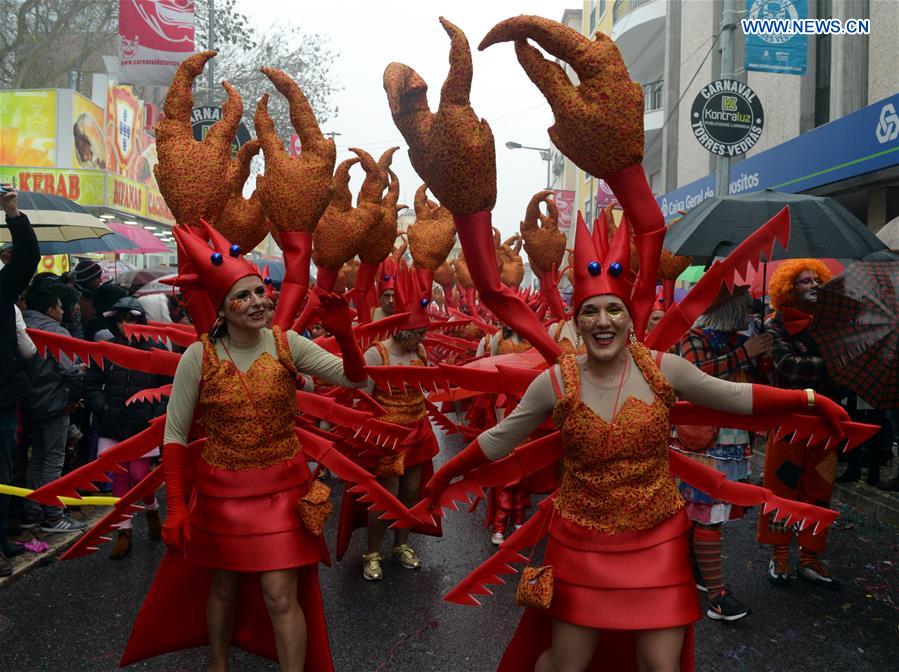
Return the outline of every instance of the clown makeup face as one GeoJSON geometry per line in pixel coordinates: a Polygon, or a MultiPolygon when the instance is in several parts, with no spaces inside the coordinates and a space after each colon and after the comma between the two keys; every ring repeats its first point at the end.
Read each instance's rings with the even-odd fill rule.
{"type": "Polygon", "coordinates": [[[610,361],[619,356],[627,344],[628,336],[632,324],[630,316],[623,301],[613,294],[590,297],[581,304],[576,321],[577,330],[587,349],[588,356],[592,359],[600,361],[610,361]]]}
{"type": "Polygon", "coordinates": [[[426,329],[420,328],[409,330],[401,330],[396,333],[393,338],[406,352],[415,352],[423,341],[426,333],[426,329]]]}
{"type": "Polygon", "coordinates": [[[247,276],[237,281],[231,288],[223,303],[222,309],[226,323],[231,328],[244,331],[261,329],[266,326],[268,304],[270,303],[265,292],[265,286],[259,276],[247,276]]]}
{"type": "Polygon", "coordinates": [[[390,316],[395,313],[395,292],[391,288],[381,293],[379,300],[381,309],[385,315],[390,316]]]}
{"type": "Polygon", "coordinates": [[[823,283],[820,277],[814,271],[806,270],[799,274],[796,278],[793,284],[793,302],[800,305],[805,304],[813,304],[817,301],[818,289],[823,283]]]}

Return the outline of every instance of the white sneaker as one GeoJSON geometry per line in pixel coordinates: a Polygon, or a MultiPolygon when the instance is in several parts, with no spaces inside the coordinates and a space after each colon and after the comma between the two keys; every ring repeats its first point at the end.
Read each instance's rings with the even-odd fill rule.
{"type": "Polygon", "coordinates": [[[46,523],[42,524],[40,528],[42,531],[50,533],[72,533],[84,531],[88,527],[85,523],[74,519],[66,514],[61,517],[58,521],[52,524],[46,523]]]}
{"type": "Polygon", "coordinates": [[[504,541],[504,536],[502,532],[494,532],[491,536],[491,543],[497,546],[501,545],[504,541]]]}

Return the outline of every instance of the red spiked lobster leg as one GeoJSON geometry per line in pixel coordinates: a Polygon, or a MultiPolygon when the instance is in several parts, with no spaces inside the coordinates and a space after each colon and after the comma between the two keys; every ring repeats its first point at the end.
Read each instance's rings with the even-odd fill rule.
{"type": "Polygon", "coordinates": [[[500,575],[519,572],[510,564],[514,562],[527,562],[528,558],[520,553],[525,549],[532,548],[546,535],[553,497],[549,496],[540,503],[536,512],[528,521],[503,542],[496,553],[478,567],[444,596],[444,601],[471,606],[481,606],[476,596],[484,596],[493,594],[488,585],[501,585],[507,583],[500,575]]]}
{"type": "Polygon", "coordinates": [[[717,296],[723,282],[732,290],[736,272],[744,276],[748,267],[759,268],[761,254],[771,260],[775,240],[784,248],[788,246],[790,234],[790,216],[788,206],[784,208],[746,239],[723,261],[713,263],[710,268],[679,304],[672,305],[645,341],[647,346],[659,351],[667,351],[690,329],[697,318],[710,306],[717,296]]]}
{"type": "Polygon", "coordinates": [[[839,515],[836,511],[797,501],[785,499],[776,495],[769,489],[759,486],[727,480],[723,473],[701,464],[674,450],[669,450],[669,466],[672,474],[714,498],[745,507],[762,505],[762,514],[774,511],[773,521],[798,522],[801,531],[810,525],[814,525],[813,534],[817,534],[828,528],[839,515]]]}
{"type": "Polygon", "coordinates": [[[61,352],[69,356],[74,360],[77,356],[84,364],[92,360],[102,369],[104,366],[104,358],[124,368],[167,376],[174,376],[181,355],[167,350],[154,348],[149,351],[109,342],[91,342],[67,336],[35,329],[27,329],[28,334],[42,355],[48,352],[57,360],[61,352]]]}
{"type": "Polygon", "coordinates": [[[294,232],[286,231],[280,233],[280,240],[285,262],[285,276],[282,283],[281,292],[277,305],[273,323],[285,329],[291,325],[307,295],[310,277],[310,262],[312,250],[312,233],[301,231],[294,232]]]}
{"type": "Polygon", "coordinates": [[[151,420],[148,428],[137,434],[119,443],[105,452],[96,459],[29,494],[27,498],[52,506],[59,506],[58,497],[66,496],[80,499],[79,490],[98,490],[93,482],[110,482],[106,473],[112,471],[124,471],[120,463],[137,459],[163,442],[166,415],[162,415],[151,420]]]}
{"type": "Polygon", "coordinates": [[[554,363],[561,353],[559,346],[551,339],[538,318],[527,306],[520,296],[501,283],[496,265],[494,243],[490,212],[479,212],[469,215],[454,215],[454,220],[470,274],[484,304],[504,323],[510,326],[523,338],[536,347],[549,363],[554,363]]]}
{"type": "Polygon", "coordinates": [[[307,295],[308,299],[306,304],[302,312],[291,328],[298,333],[302,333],[312,321],[320,309],[320,295],[332,291],[336,284],[338,276],[337,272],[323,267],[318,269],[315,290],[307,295]]]}
{"type": "Polygon", "coordinates": [[[357,313],[357,320],[360,325],[371,323],[372,305],[369,299],[378,271],[378,265],[375,265],[362,262],[359,267],[354,288],[354,300],[357,313]]]}
{"type": "Polygon", "coordinates": [[[384,512],[379,519],[395,520],[397,526],[412,527],[419,524],[419,520],[410,514],[409,510],[393,495],[382,487],[371,473],[340,453],[333,443],[311,432],[299,428],[295,428],[304,451],[313,459],[326,467],[341,479],[355,484],[349,491],[359,495],[359,501],[368,504],[369,510],[384,512]]]}
{"type": "Polygon", "coordinates": [[[182,328],[171,325],[124,323],[124,331],[126,336],[130,338],[139,338],[143,340],[153,340],[160,341],[166,339],[170,340],[177,345],[186,348],[198,339],[196,332],[190,331],[186,331],[182,328]]]}

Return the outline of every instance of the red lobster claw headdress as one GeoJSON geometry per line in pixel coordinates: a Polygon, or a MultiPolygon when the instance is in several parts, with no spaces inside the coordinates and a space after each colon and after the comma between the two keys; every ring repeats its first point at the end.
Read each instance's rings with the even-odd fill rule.
{"type": "Polygon", "coordinates": [[[626,218],[623,219],[610,246],[608,242],[608,232],[606,218],[601,216],[595,221],[593,234],[589,232],[581,214],[578,212],[578,218],[574,253],[572,306],[576,315],[582,302],[591,297],[601,295],[613,295],[623,300],[632,316],[631,301],[635,278],[630,269],[630,233],[626,218]]]}
{"type": "Polygon", "coordinates": [[[398,269],[399,267],[396,260],[391,254],[383,260],[379,267],[376,283],[377,288],[377,292],[379,296],[384,292],[388,290],[397,290],[396,284],[398,269]]]}
{"type": "Polygon", "coordinates": [[[395,300],[397,312],[409,312],[405,329],[417,329],[427,327],[430,321],[428,311],[431,299],[431,282],[425,278],[428,272],[420,269],[408,269],[404,264],[399,266],[399,271],[396,276],[396,289],[395,300]]]}
{"type": "Polygon", "coordinates": [[[209,243],[189,228],[178,226],[173,229],[179,249],[190,262],[171,282],[176,285],[205,291],[216,310],[220,308],[228,292],[235,282],[247,276],[261,276],[258,267],[244,258],[240,246],[231,243],[219,232],[202,219],[200,221],[209,239],[209,243]]]}

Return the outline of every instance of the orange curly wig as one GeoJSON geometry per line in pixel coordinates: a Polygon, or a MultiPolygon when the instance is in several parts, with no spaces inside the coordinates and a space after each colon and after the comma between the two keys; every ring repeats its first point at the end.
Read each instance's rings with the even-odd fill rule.
{"type": "Polygon", "coordinates": [[[771,301],[771,306],[777,311],[783,306],[791,305],[794,284],[797,277],[803,272],[807,270],[815,272],[823,282],[829,281],[833,275],[830,270],[822,261],[815,259],[791,259],[780,265],[771,277],[768,286],[768,291],[771,301]]]}

